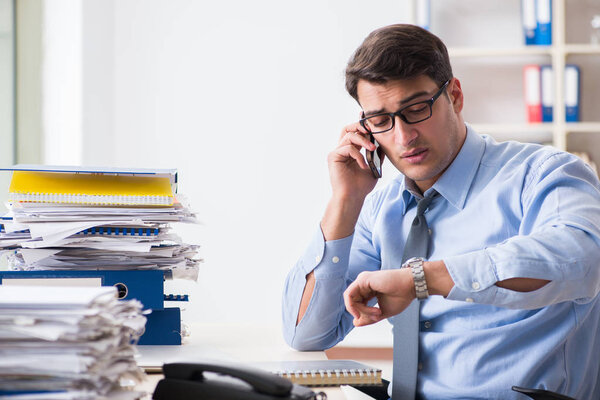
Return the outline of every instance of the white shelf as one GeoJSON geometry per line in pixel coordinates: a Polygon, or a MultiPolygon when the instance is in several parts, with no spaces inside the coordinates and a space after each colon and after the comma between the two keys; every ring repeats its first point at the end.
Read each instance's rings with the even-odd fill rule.
{"type": "Polygon", "coordinates": [[[579,132],[600,133],[600,122],[581,122],[577,123],[565,123],[565,131],[568,133],[575,132],[579,132]]]}
{"type": "Polygon", "coordinates": [[[600,54],[600,44],[593,45],[591,44],[568,44],[564,46],[564,52],[568,54],[590,54],[592,55],[596,54],[600,54]]]}
{"type": "Polygon", "coordinates": [[[536,143],[552,143],[553,139],[553,132],[554,126],[550,123],[528,124],[491,124],[471,124],[475,131],[481,134],[486,134],[491,136],[498,141],[519,140],[517,141],[536,143]]]}
{"type": "Polygon", "coordinates": [[[456,47],[447,49],[451,57],[494,57],[517,56],[537,56],[541,55],[550,56],[552,55],[552,50],[551,46],[520,46],[522,47],[506,48],[489,48],[467,47],[456,47]]]}
{"type": "Polygon", "coordinates": [[[500,48],[464,47],[456,47],[448,48],[449,55],[452,57],[493,57],[520,56],[550,56],[556,51],[567,54],[589,54],[591,55],[600,54],[600,44],[595,45],[591,44],[566,44],[562,46],[557,45],[551,46],[527,46],[500,48]]]}

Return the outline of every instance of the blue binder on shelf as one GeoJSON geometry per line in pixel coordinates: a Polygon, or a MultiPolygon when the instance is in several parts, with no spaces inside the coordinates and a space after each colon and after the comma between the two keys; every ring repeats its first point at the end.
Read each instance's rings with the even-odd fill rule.
{"type": "Polygon", "coordinates": [[[536,0],[521,0],[522,23],[525,41],[525,45],[535,45],[536,43],[537,20],[536,15],[536,0]]]}
{"type": "Polygon", "coordinates": [[[536,12],[535,10],[536,18],[536,45],[552,45],[552,5],[551,7],[552,0],[536,0],[536,12]]]}
{"type": "Polygon", "coordinates": [[[579,111],[580,113],[580,69],[577,65],[571,64],[567,64],[565,67],[565,113],[566,122],[578,122],[580,119],[579,111]]]}
{"type": "Polygon", "coordinates": [[[417,0],[415,4],[416,4],[415,13],[415,17],[416,25],[427,30],[431,29],[430,28],[430,0],[417,0]]]}
{"type": "Polygon", "coordinates": [[[540,67],[541,71],[540,75],[541,83],[541,95],[542,117],[542,122],[553,122],[553,113],[554,91],[554,80],[552,66],[550,65],[541,65],[540,67]]]}
{"type": "Polygon", "coordinates": [[[42,271],[0,271],[0,284],[9,284],[9,280],[14,284],[24,284],[24,282],[13,282],[18,281],[29,280],[28,284],[34,284],[33,280],[47,280],[51,279],[62,280],[64,285],[90,285],[113,286],[117,288],[119,298],[124,300],[137,299],[143,304],[144,308],[152,312],[146,316],[147,320],[145,332],[140,338],[138,343],[146,345],[181,345],[181,313],[179,307],[165,308],[164,301],[188,301],[187,296],[164,295],[164,281],[169,272],[161,270],[44,270],[42,271]]]}

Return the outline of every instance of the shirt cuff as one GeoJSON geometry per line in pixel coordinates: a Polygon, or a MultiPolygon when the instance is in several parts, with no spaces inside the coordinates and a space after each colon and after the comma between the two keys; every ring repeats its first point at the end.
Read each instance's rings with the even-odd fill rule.
{"type": "Polygon", "coordinates": [[[474,302],[486,304],[491,304],[497,296],[497,288],[495,284],[498,280],[494,264],[484,248],[483,250],[450,257],[443,260],[451,277],[454,282],[454,286],[448,295],[446,299],[454,300],[474,302]]]}
{"type": "Polygon", "coordinates": [[[345,276],[349,261],[349,256],[353,238],[353,234],[341,239],[325,241],[320,226],[310,243],[302,259],[302,268],[306,275],[314,270],[315,272],[315,279],[322,279],[339,278],[345,276]]]}

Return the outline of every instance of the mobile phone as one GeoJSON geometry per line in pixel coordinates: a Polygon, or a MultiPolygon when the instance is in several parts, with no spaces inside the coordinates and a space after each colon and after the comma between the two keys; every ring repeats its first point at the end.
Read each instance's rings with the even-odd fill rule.
{"type": "Polygon", "coordinates": [[[382,170],[381,153],[380,155],[381,150],[378,143],[372,134],[369,134],[369,138],[371,143],[375,144],[376,148],[375,151],[366,150],[366,156],[368,164],[371,170],[374,177],[378,179],[382,177],[382,170]]]}

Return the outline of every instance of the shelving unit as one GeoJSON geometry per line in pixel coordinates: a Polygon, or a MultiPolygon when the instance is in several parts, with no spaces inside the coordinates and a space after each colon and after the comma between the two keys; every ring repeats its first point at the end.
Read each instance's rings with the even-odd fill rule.
{"type": "MultiPolygon", "coordinates": [[[[524,117],[521,122],[517,121],[499,122],[486,120],[472,124],[477,131],[493,135],[499,140],[513,139],[540,142],[550,142],[556,147],[563,150],[569,150],[569,133],[583,133],[593,135],[596,143],[596,163],[600,162],[600,106],[593,113],[592,119],[576,123],[566,123],[564,103],[564,79],[565,65],[569,62],[568,58],[575,56],[600,56],[600,45],[577,43],[566,43],[567,25],[572,24],[583,23],[583,21],[567,21],[567,6],[572,7],[577,5],[577,0],[552,0],[552,46],[528,46],[514,43],[514,34],[508,43],[476,45],[447,45],[453,66],[459,64],[467,67],[467,71],[473,71],[475,63],[484,64],[484,68],[489,68],[491,76],[502,68],[498,65],[509,59],[513,64],[544,63],[552,65],[554,73],[554,94],[553,123],[528,123],[524,117]]],[[[457,13],[463,19],[459,21],[444,15],[445,19],[452,20],[453,25],[464,24],[469,17],[477,18],[477,12],[483,7],[489,7],[490,2],[481,3],[467,2],[459,3],[455,1],[452,5],[442,4],[446,7],[458,6],[462,7],[457,13]]],[[[513,73],[523,67],[512,65],[512,75],[507,74],[498,78],[513,80],[507,84],[510,97],[523,103],[522,75],[513,73]],[[519,85],[513,79],[520,79],[519,85]],[[516,92],[519,87],[522,92],[516,92]]],[[[446,41],[444,32],[437,32],[434,21],[436,7],[443,5],[436,0],[431,0],[432,31],[446,41]]],[[[514,0],[505,7],[515,7],[514,18],[518,21],[518,27],[521,28],[520,0],[514,0]]],[[[600,91],[600,84],[587,87],[581,84],[581,91],[600,91]]],[[[417,9],[416,0],[410,0],[413,14],[417,9]]],[[[494,117],[504,120],[501,109],[494,117]]],[[[582,68],[582,75],[595,73],[582,68]]],[[[600,83],[600,73],[595,71],[596,81],[600,83]]],[[[491,91],[488,95],[494,100],[495,93],[491,91]]],[[[571,12],[571,19],[579,19],[571,12]]],[[[517,25],[513,20],[513,28],[517,25]]],[[[467,35],[463,35],[468,43],[467,35]]]]}

